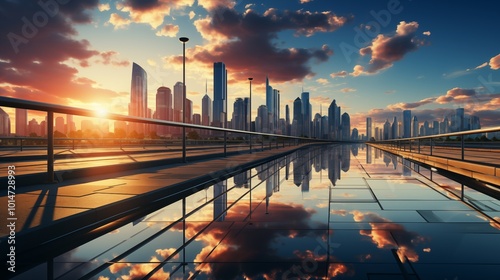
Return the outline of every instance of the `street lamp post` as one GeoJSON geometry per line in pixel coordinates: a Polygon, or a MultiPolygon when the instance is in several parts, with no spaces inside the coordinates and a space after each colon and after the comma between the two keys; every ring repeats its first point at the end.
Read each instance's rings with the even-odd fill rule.
{"type": "MultiPolygon", "coordinates": [[[[249,100],[249,126],[248,131],[252,131],[252,93],[252,82],[253,78],[251,77],[248,78],[249,82],[250,89],[249,100]]],[[[250,153],[252,153],[252,136],[250,133],[249,139],[250,139],[249,143],[250,153]]]]}
{"type": "MultiPolygon", "coordinates": [[[[182,42],[183,46],[183,93],[182,108],[183,106],[182,112],[183,116],[182,118],[184,125],[186,121],[186,119],[185,121],[186,115],[186,95],[185,74],[185,43],[189,41],[189,38],[185,37],[181,37],[178,39],[182,42]]],[[[186,130],[185,126],[183,126],[182,131],[182,146],[183,144],[182,151],[182,156],[183,162],[186,162],[186,130]]]]}

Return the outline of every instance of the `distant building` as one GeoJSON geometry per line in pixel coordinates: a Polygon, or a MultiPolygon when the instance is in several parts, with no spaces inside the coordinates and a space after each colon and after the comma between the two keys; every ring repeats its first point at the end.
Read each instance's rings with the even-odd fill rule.
{"type": "Polygon", "coordinates": [[[213,103],[213,126],[220,127],[226,127],[227,115],[226,109],[227,107],[227,72],[225,64],[222,62],[215,62],[213,68],[214,89],[213,96],[214,94],[213,103]]]}
{"type": "Polygon", "coordinates": [[[202,121],[202,125],[208,126],[211,125],[212,119],[212,101],[208,94],[204,94],[206,95],[202,98],[202,111],[201,115],[202,121]]]}
{"type": "Polygon", "coordinates": [[[11,128],[10,119],[9,115],[1,108],[0,109],[0,136],[10,136],[10,132],[11,128]]]}
{"type": "Polygon", "coordinates": [[[343,115],[342,113],[342,121],[341,125],[342,129],[342,141],[349,141],[350,139],[351,134],[350,123],[350,117],[348,113],[346,111],[343,115]]]}
{"type": "MultiPolygon", "coordinates": [[[[129,106],[129,116],[142,117],[146,118],[148,113],[147,102],[147,73],[142,67],[135,63],[133,63],[132,71],[131,86],[131,94],[129,106]]],[[[145,132],[145,128],[144,124],[136,123],[131,123],[130,126],[131,131],[135,131],[140,134],[145,132]]]]}
{"type": "Polygon", "coordinates": [[[413,122],[412,126],[413,128],[412,137],[418,137],[419,135],[419,123],[417,117],[418,116],[414,116],[413,118],[413,122]]]}
{"type": "MultiPolygon", "coordinates": [[[[156,100],[156,107],[155,118],[159,120],[163,120],[167,121],[172,119],[172,96],[171,89],[167,87],[162,86],[157,89],[156,100]]],[[[170,127],[162,125],[156,126],[156,131],[157,135],[162,136],[166,136],[170,132],[169,129],[170,127]]]]}
{"type": "Polygon", "coordinates": [[[366,130],[367,140],[370,140],[372,137],[372,121],[371,117],[367,117],[366,120],[366,130]]]}
{"type": "Polygon", "coordinates": [[[403,113],[403,133],[402,137],[405,138],[410,138],[411,136],[411,110],[404,110],[403,113]]]}
{"type": "Polygon", "coordinates": [[[17,108],[15,109],[15,113],[16,121],[15,119],[16,132],[16,136],[28,136],[27,123],[27,110],[25,109],[17,108]]]}

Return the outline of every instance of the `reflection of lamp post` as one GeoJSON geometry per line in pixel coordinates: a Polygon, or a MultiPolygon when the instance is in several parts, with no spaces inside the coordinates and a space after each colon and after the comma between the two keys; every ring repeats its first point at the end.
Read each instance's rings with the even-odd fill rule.
{"type": "MultiPolygon", "coordinates": [[[[186,96],[185,75],[185,43],[190,39],[186,37],[181,37],[178,39],[182,42],[183,46],[183,99],[182,103],[183,108],[182,110],[183,118],[182,116],[183,124],[185,124],[186,106],[186,96]]],[[[183,126],[182,131],[182,146],[183,144],[182,152],[182,156],[184,163],[186,160],[186,131],[185,126],[183,126]]]]}

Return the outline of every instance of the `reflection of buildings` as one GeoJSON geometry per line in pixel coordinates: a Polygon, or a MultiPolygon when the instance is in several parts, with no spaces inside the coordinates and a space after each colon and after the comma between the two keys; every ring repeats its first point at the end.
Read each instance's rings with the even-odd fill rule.
{"type": "Polygon", "coordinates": [[[347,172],[349,171],[350,163],[350,145],[342,145],[341,161],[342,171],[347,172]]]}
{"type": "Polygon", "coordinates": [[[349,171],[350,165],[351,145],[344,145],[340,146],[336,146],[329,149],[328,158],[328,176],[333,186],[335,186],[337,180],[341,180],[341,170],[345,172],[349,171]]]}
{"type": "Polygon", "coordinates": [[[216,183],[214,186],[214,214],[213,212],[214,221],[224,221],[226,215],[227,205],[227,182],[225,179],[224,181],[216,183]]]}
{"type": "Polygon", "coordinates": [[[403,158],[402,160],[403,176],[411,176],[412,173],[410,167],[411,162],[408,160],[403,158]]]}
{"type": "Polygon", "coordinates": [[[240,187],[248,188],[248,183],[250,170],[248,170],[238,174],[233,177],[234,181],[235,187],[240,187]]]}
{"type": "MultiPolygon", "coordinates": [[[[369,145],[367,145],[366,148],[367,148],[366,153],[366,164],[371,164],[372,162],[372,147],[369,145]]],[[[376,148],[375,155],[376,153],[376,159],[377,157],[377,150],[376,148]]]]}

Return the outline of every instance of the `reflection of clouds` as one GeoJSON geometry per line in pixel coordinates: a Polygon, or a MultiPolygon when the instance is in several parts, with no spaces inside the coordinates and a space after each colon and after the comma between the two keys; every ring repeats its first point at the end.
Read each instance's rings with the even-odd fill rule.
{"type": "MultiPolygon", "coordinates": [[[[118,279],[130,280],[135,279],[142,279],[158,266],[160,262],[154,255],[148,263],[135,264],[127,263],[115,263],[109,267],[111,273],[115,274],[120,271],[126,268],[130,268],[127,275],[120,275],[118,279]]],[[[153,276],[147,279],[160,280],[169,279],[170,274],[162,269],[159,269],[153,276]]]]}
{"type": "MultiPolygon", "coordinates": [[[[176,249],[174,248],[169,248],[165,249],[158,249],[155,251],[158,255],[162,256],[163,259],[167,259],[168,257],[174,253],[175,253],[176,249]]],[[[179,257],[178,253],[177,255],[174,256],[173,259],[178,259],[179,257]]]]}
{"type": "Polygon", "coordinates": [[[400,259],[402,262],[406,261],[404,257],[413,262],[417,262],[419,258],[418,254],[414,248],[415,244],[421,242],[425,239],[416,233],[407,231],[402,225],[393,223],[389,220],[375,213],[370,212],[364,213],[356,210],[351,212],[356,222],[367,221],[372,229],[370,230],[360,230],[360,234],[371,238],[373,243],[379,248],[387,248],[398,247],[397,252],[400,259]],[[394,240],[393,235],[395,236],[399,243],[399,244],[394,240]]]}
{"type": "MultiPolygon", "coordinates": [[[[265,209],[261,207],[252,213],[253,225],[248,225],[242,230],[230,231],[228,234],[228,223],[212,223],[208,229],[195,238],[205,244],[193,261],[201,263],[196,269],[209,275],[211,279],[232,279],[239,276],[250,278],[266,275],[270,279],[279,279],[285,271],[290,270],[294,263],[302,261],[302,258],[310,256],[311,252],[303,252],[295,251],[292,256],[282,256],[282,252],[275,247],[279,238],[304,238],[325,240],[325,231],[314,231],[310,221],[314,210],[305,208],[301,205],[281,203],[273,203],[270,213],[272,217],[273,229],[269,230],[265,221],[269,221],[270,216],[265,214],[265,209]],[[248,263],[249,260],[260,262],[258,264],[248,263]]],[[[243,221],[248,215],[249,207],[248,203],[240,203],[228,209],[227,217],[243,221]]],[[[186,236],[191,237],[202,230],[207,225],[203,223],[186,222],[186,236]]],[[[326,261],[326,255],[317,255],[313,258],[318,261],[326,261]]],[[[310,272],[314,275],[324,275],[324,270],[310,272]]],[[[336,266],[333,273],[340,273],[344,270],[336,266]]],[[[177,225],[176,230],[182,230],[182,225],[177,225]]],[[[324,229],[327,225],[322,225],[324,229]]]]}
{"type": "Polygon", "coordinates": [[[497,229],[500,230],[500,217],[493,217],[493,220],[490,221],[490,226],[492,226],[492,227],[497,229]]]}

